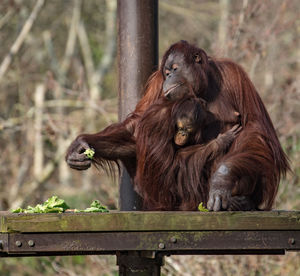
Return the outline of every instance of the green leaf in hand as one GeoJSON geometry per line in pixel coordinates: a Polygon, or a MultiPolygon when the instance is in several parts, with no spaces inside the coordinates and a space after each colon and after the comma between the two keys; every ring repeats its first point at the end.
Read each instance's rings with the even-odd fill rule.
{"type": "Polygon", "coordinates": [[[95,153],[94,149],[93,149],[89,148],[91,149],[86,149],[84,153],[89,159],[93,159],[95,153]]]}

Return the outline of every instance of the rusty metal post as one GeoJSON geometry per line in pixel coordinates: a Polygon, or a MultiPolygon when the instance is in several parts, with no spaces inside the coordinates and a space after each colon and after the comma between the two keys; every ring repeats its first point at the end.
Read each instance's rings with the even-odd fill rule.
{"type": "MultiPolygon", "coordinates": [[[[145,84],[148,78],[157,67],[158,53],[158,0],[118,0],[118,56],[119,78],[119,120],[123,120],[134,110],[143,90],[145,84]]],[[[142,275],[155,276],[160,275],[160,268],[162,264],[162,257],[154,256],[154,258],[149,258],[141,257],[138,253],[134,252],[118,252],[117,257],[117,261],[120,275],[142,275]]],[[[124,211],[139,210],[142,204],[141,198],[135,192],[129,175],[123,166],[120,181],[120,210],[124,211]]]]}
{"type": "Polygon", "coordinates": [[[136,275],[137,276],[157,276],[161,275],[161,266],[163,266],[164,262],[163,256],[157,255],[159,256],[154,256],[154,258],[144,257],[140,255],[140,252],[129,252],[127,253],[117,253],[117,265],[119,265],[119,275],[122,276],[136,275]]]}
{"type": "MultiPolygon", "coordinates": [[[[157,0],[118,0],[118,56],[119,78],[119,120],[124,120],[134,109],[140,97],[146,82],[151,73],[157,68],[158,52],[158,4],[157,0]]],[[[120,184],[120,210],[124,211],[139,210],[141,205],[141,200],[135,192],[129,176],[124,167],[122,170],[120,184]]]]}

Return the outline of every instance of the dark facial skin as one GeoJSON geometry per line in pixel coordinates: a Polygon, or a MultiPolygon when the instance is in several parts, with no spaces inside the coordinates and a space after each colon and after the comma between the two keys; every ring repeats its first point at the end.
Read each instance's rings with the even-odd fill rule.
{"type": "Polygon", "coordinates": [[[185,61],[182,53],[174,53],[169,56],[166,61],[164,68],[164,72],[165,80],[163,84],[163,88],[164,96],[171,100],[176,100],[182,98],[182,97],[193,93],[193,87],[191,87],[190,83],[193,83],[192,78],[193,74],[192,73],[192,66],[188,66],[185,61]]]}
{"type": "Polygon", "coordinates": [[[190,117],[182,117],[184,118],[179,118],[176,123],[176,128],[177,130],[174,137],[174,142],[176,145],[181,147],[188,144],[194,132],[196,127],[195,125],[195,121],[190,117]]]}

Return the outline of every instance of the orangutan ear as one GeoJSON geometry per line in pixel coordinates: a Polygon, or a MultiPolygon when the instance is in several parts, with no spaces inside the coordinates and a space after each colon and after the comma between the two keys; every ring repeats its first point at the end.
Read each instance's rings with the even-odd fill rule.
{"type": "Polygon", "coordinates": [[[194,53],[193,59],[194,57],[194,62],[197,64],[201,64],[203,66],[207,66],[208,64],[208,57],[205,51],[201,49],[199,49],[199,50],[195,55],[194,53]]]}

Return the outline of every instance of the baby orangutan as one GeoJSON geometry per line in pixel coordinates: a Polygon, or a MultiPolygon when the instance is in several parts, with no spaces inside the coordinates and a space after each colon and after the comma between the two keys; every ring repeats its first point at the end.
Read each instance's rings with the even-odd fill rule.
{"type": "Polygon", "coordinates": [[[187,144],[188,144],[189,138],[192,136],[196,126],[194,125],[195,121],[191,118],[185,117],[181,117],[183,118],[178,118],[176,125],[177,131],[174,138],[174,143],[178,146],[183,146],[187,144]]]}
{"type": "MultiPolygon", "coordinates": [[[[174,136],[174,142],[178,147],[182,147],[187,145],[191,145],[199,142],[200,137],[195,137],[194,135],[199,136],[200,132],[200,128],[206,126],[210,125],[210,127],[214,126],[215,130],[219,131],[220,125],[220,121],[219,123],[212,113],[206,110],[206,102],[200,99],[193,98],[180,101],[180,108],[176,110],[174,116],[172,116],[175,121],[176,128],[176,132],[174,136]]],[[[240,114],[235,111],[232,117],[234,119],[230,122],[226,122],[232,126],[234,124],[240,124],[240,114]]],[[[235,132],[239,132],[239,126],[235,126],[231,131],[235,132]]],[[[204,135],[205,128],[202,128],[201,135],[205,137],[208,133],[204,135]]]]}

